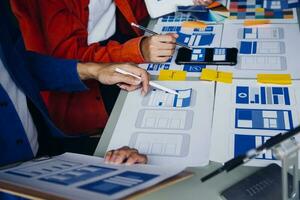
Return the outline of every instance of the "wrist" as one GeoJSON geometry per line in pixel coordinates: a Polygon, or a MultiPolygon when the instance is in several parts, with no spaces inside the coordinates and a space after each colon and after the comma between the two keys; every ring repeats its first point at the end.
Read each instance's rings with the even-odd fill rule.
{"type": "Polygon", "coordinates": [[[100,64],[92,63],[79,63],[78,62],[77,67],[78,74],[81,80],[93,79],[97,79],[97,71],[102,68],[100,64]]]}
{"type": "Polygon", "coordinates": [[[143,58],[144,62],[149,62],[148,58],[147,57],[147,52],[146,45],[148,44],[144,44],[147,42],[147,38],[149,37],[145,36],[141,38],[139,46],[140,47],[140,51],[141,55],[143,58]]]}

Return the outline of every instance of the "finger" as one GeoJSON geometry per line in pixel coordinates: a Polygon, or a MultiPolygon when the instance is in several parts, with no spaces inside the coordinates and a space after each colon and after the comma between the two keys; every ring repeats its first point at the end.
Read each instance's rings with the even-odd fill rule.
{"type": "Polygon", "coordinates": [[[113,154],[113,150],[109,151],[108,151],[105,156],[104,159],[105,159],[105,163],[109,163],[113,154]]]}
{"type": "Polygon", "coordinates": [[[120,68],[126,71],[134,74],[140,77],[142,77],[143,74],[147,74],[147,71],[141,68],[136,66],[137,65],[129,64],[124,64],[119,67],[120,68]]]}
{"type": "Polygon", "coordinates": [[[166,43],[160,42],[162,43],[157,43],[156,46],[158,50],[173,50],[174,51],[176,47],[176,44],[174,43],[166,43]]]}
{"type": "Polygon", "coordinates": [[[125,86],[124,85],[119,83],[120,84],[117,84],[118,87],[123,90],[127,91],[125,86]]]}
{"type": "Polygon", "coordinates": [[[170,34],[167,34],[163,35],[157,35],[152,37],[156,37],[157,41],[167,43],[176,43],[176,37],[173,36],[173,33],[172,35],[170,34]]]}
{"type": "Polygon", "coordinates": [[[157,57],[153,58],[153,61],[151,62],[156,63],[164,63],[170,59],[172,57],[168,56],[166,57],[157,57]]]}
{"type": "Polygon", "coordinates": [[[122,83],[118,84],[118,86],[122,89],[130,92],[135,90],[141,87],[141,85],[129,85],[122,83]]]}
{"type": "Polygon", "coordinates": [[[130,155],[134,153],[138,153],[139,152],[135,149],[132,149],[126,146],[124,147],[123,147],[118,150],[116,150],[116,157],[112,160],[113,164],[122,164],[125,160],[126,162],[129,156],[130,158],[130,155]]]}
{"type": "Polygon", "coordinates": [[[117,72],[114,72],[114,74],[113,78],[116,83],[125,83],[129,85],[139,85],[141,82],[142,81],[134,77],[129,75],[125,75],[117,72]]]}
{"type": "Polygon", "coordinates": [[[150,76],[149,73],[146,72],[141,75],[142,81],[142,90],[141,92],[144,97],[148,92],[150,86],[149,84],[150,80],[150,76]]]}
{"type": "MultiPolygon", "coordinates": [[[[122,70],[123,69],[136,75],[140,77],[141,77],[142,85],[142,93],[145,94],[148,92],[149,86],[150,75],[149,74],[146,70],[139,68],[141,67],[136,67],[135,65],[127,64],[123,66],[122,65],[122,70]]],[[[133,87],[132,89],[134,90],[140,87],[133,87]]]]}
{"type": "Polygon", "coordinates": [[[119,164],[123,163],[124,160],[126,160],[130,153],[128,150],[124,150],[120,149],[121,150],[115,150],[112,156],[111,161],[112,164],[119,164]]]}
{"type": "Polygon", "coordinates": [[[147,157],[145,155],[137,153],[138,152],[133,152],[135,153],[131,153],[128,158],[125,164],[127,165],[138,164],[146,164],[147,162],[147,157]]]}
{"type": "Polygon", "coordinates": [[[175,50],[160,50],[160,51],[156,53],[159,53],[155,56],[160,57],[171,57],[173,55],[174,51],[175,50]]]}
{"type": "Polygon", "coordinates": [[[117,150],[135,150],[138,151],[134,148],[131,148],[128,146],[124,146],[119,149],[117,150]]]}

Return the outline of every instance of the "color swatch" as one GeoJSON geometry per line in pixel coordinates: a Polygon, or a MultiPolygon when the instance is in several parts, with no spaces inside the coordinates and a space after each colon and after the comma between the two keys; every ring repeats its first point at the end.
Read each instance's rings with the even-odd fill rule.
{"type": "Polygon", "coordinates": [[[231,0],[229,4],[229,6],[230,14],[229,19],[292,19],[294,18],[293,11],[292,9],[281,10],[277,10],[269,9],[264,8],[264,1],[262,0],[231,0]]]}

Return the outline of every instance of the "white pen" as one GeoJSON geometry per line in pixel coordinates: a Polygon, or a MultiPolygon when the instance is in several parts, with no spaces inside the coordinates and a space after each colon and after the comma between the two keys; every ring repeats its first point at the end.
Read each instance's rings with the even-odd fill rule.
{"type": "MultiPolygon", "coordinates": [[[[177,93],[176,91],[163,86],[156,83],[152,81],[149,81],[149,85],[151,85],[153,87],[167,92],[170,93],[177,95],[178,95],[178,91],[177,93]]],[[[134,77],[140,80],[141,80],[141,77],[138,76],[132,73],[126,71],[119,68],[116,68],[115,71],[122,74],[127,75],[133,76],[134,77]]]]}

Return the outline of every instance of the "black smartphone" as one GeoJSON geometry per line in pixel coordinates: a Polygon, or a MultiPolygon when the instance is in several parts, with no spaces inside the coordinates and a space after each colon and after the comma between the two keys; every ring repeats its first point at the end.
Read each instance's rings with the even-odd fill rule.
{"type": "Polygon", "coordinates": [[[175,62],[180,65],[183,64],[191,64],[216,65],[236,65],[237,63],[237,59],[238,49],[236,48],[195,48],[191,49],[183,48],[179,48],[177,56],[175,62]]]}

